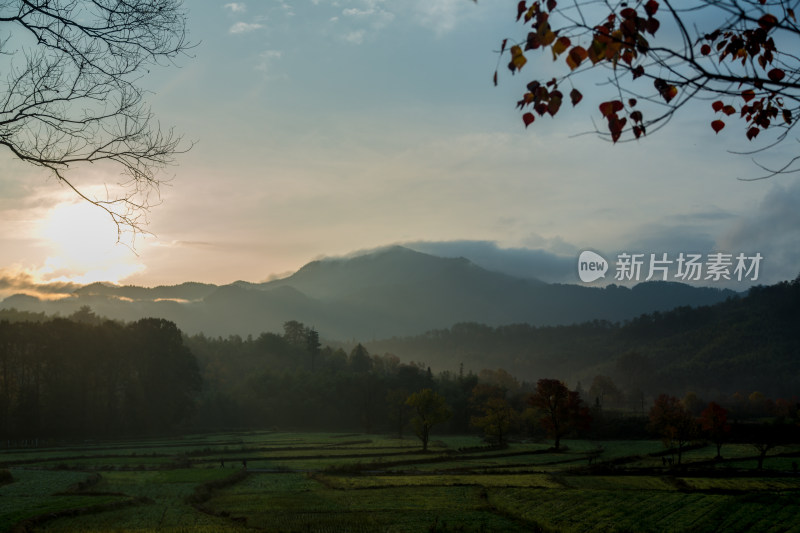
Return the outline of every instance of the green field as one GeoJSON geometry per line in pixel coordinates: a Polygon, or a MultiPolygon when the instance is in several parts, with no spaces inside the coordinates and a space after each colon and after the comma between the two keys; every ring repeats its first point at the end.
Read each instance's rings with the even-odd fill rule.
{"type": "Polygon", "coordinates": [[[796,513],[800,479],[792,470],[800,448],[786,447],[773,450],[758,472],[752,447],[729,445],[722,449],[725,460],[713,462],[714,447],[701,447],[686,453],[683,468],[663,466],[663,445],[656,441],[564,441],[565,449],[555,453],[546,443],[514,443],[503,449],[484,447],[477,437],[442,437],[432,443],[429,453],[422,453],[416,440],[354,434],[253,432],[238,434],[198,435],[169,439],[84,444],[80,446],[6,450],[0,456],[0,467],[13,475],[13,481],[0,486],[0,531],[85,532],[233,532],[256,531],[293,532],[405,532],[460,531],[468,532],[593,531],[623,532],[800,531],[800,513],[796,513]]]}

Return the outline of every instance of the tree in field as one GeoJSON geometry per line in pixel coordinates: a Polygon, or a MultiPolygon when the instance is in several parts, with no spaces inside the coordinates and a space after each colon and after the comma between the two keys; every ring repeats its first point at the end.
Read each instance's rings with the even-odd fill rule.
{"type": "Polygon", "coordinates": [[[162,131],[144,100],[144,89],[138,84],[151,66],[171,62],[190,47],[186,39],[186,15],[180,0],[72,0],[1,0],[0,21],[3,31],[0,37],[0,53],[9,56],[2,69],[4,79],[0,79],[0,144],[21,161],[46,169],[83,199],[105,210],[117,225],[118,230],[140,231],[151,193],[157,192],[160,182],[157,171],[174,160],[174,156],[183,150],[180,139],[171,130],[162,131]],[[99,164],[124,175],[119,194],[102,197],[95,196],[75,180],[73,172],[88,164],[99,164]]]}
{"type": "Polygon", "coordinates": [[[613,405],[621,403],[623,396],[622,392],[618,389],[616,385],[610,377],[601,375],[596,375],[593,380],[588,393],[590,399],[594,399],[595,405],[602,407],[608,403],[613,405]]]}
{"type": "Polygon", "coordinates": [[[409,395],[407,390],[403,388],[394,388],[387,391],[386,398],[386,402],[388,410],[388,417],[390,422],[395,429],[399,438],[403,439],[403,431],[409,420],[409,407],[406,402],[409,395]]]}
{"type": "Polygon", "coordinates": [[[650,425],[651,429],[661,435],[665,447],[670,448],[677,447],[678,459],[678,464],[681,464],[683,448],[698,436],[698,425],[695,419],[678,398],[662,393],[655,401],[649,413],[650,425]]]}
{"type": "Polygon", "coordinates": [[[432,389],[424,389],[411,395],[406,399],[406,404],[412,408],[414,415],[411,420],[412,425],[423,446],[423,451],[427,451],[431,429],[436,425],[446,421],[450,418],[451,412],[443,397],[434,392],[432,389]]]}
{"type": "Polygon", "coordinates": [[[518,423],[519,415],[507,399],[505,390],[499,387],[485,384],[479,384],[474,387],[470,401],[472,405],[480,414],[471,417],[470,425],[483,431],[486,437],[504,446],[509,431],[518,423]]]}
{"type": "Polygon", "coordinates": [[[701,428],[706,437],[714,443],[716,447],[716,458],[721,458],[721,447],[727,440],[731,431],[731,426],[728,422],[728,413],[726,409],[715,402],[711,401],[708,405],[701,413],[699,419],[701,428]]]}
{"type": "MultiPolygon", "coordinates": [[[[530,81],[517,104],[526,127],[544,115],[556,116],[566,100],[577,107],[588,90],[599,95],[598,117],[604,125],[596,131],[614,142],[624,138],[637,139],[660,128],[691,101],[706,102],[708,131],[718,133],[727,125],[736,123],[745,138],[753,142],[764,131],[766,139],[755,151],[767,149],[784,140],[796,125],[800,110],[800,57],[795,53],[800,43],[800,29],[790,0],[695,0],[691,2],[640,0],[631,2],[524,0],[517,3],[515,16],[528,30],[523,39],[503,38],[498,63],[506,60],[511,73],[523,72],[529,60],[555,61],[555,76],[530,81]]],[[[779,166],[762,167],[766,176],[800,170],[797,156],[779,166]]],[[[497,70],[493,82],[498,83],[497,70]]]]}
{"type": "Polygon", "coordinates": [[[560,449],[560,439],[571,431],[588,427],[591,420],[588,409],[583,403],[578,392],[570,391],[563,382],[553,379],[540,379],[537,383],[536,392],[528,398],[528,404],[539,412],[541,416],[539,422],[546,431],[549,437],[554,439],[554,446],[556,450],[560,449]]]}

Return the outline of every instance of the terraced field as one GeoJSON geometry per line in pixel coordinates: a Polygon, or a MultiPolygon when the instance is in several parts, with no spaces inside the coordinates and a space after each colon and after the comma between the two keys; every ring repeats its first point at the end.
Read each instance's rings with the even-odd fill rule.
{"type": "Polygon", "coordinates": [[[565,441],[566,449],[556,452],[545,443],[514,443],[505,449],[483,446],[477,437],[445,437],[433,443],[429,453],[422,453],[416,440],[349,434],[251,432],[241,434],[188,436],[175,439],[86,444],[81,446],[3,451],[0,464],[14,479],[0,486],[0,531],[231,532],[258,531],[293,532],[428,532],[633,531],[637,532],[800,531],[800,513],[796,513],[800,482],[791,465],[800,459],[800,446],[774,449],[759,472],[751,447],[730,445],[723,449],[725,461],[713,461],[714,447],[699,447],[686,454],[683,468],[663,466],[663,446],[657,441],[565,441]]]}

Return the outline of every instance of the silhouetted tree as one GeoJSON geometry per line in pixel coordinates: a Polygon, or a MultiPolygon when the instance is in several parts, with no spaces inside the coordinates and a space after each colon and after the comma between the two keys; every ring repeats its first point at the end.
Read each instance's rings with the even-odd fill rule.
{"type": "Polygon", "coordinates": [[[537,410],[541,416],[539,422],[546,431],[549,437],[554,439],[554,446],[556,450],[560,449],[561,438],[572,430],[588,428],[591,420],[588,408],[583,403],[578,393],[574,391],[570,391],[563,382],[555,379],[540,379],[537,383],[536,392],[528,397],[528,404],[537,410]]]}
{"type": "Polygon", "coordinates": [[[414,415],[411,421],[417,435],[422,442],[423,450],[427,452],[431,429],[435,426],[447,420],[451,415],[451,411],[445,402],[444,398],[439,395],[430,389],[424,389],[410,395],[405,402],[414,410],[414,415]]]}
{"type": "Polygon", "coordinates": [[[517,423],[519,415],[507,399],[503,388],[485,384],[479,384],[473,390],[471,404],[480,414],[472,417],[470,422],[472,426],[483,431],[486,436],[501,445],[505,444],[508,433],[517,423]]]}
{"type": "Polygon", "coordinates": [[[661,435],[664,445],[669,448],[677,446],[678,464],[681,464],[683,450],[686,445],[698,436],[698,425],[695,419],[678,398],[661,393],[654,403],[649,414],[651,429],[661,435]]]}
{"type": "Polygon", "coordinates": [[[386,401],[388,412],[389,421],[391,425],[396,431],[399,439],[403,439],[403,431],[409,420],[409,407],[406,401],[409,396],[408,390],[401,388],[395,388],[388,391],[386,397],[386,401]]]}
{"type": "Polygon", "coordinates": [[[700,414],[700,424],[702,430],[709,440],[715,444],[716,448],[716,458],[721,459],[721,448],[728,438],[731,431],[731,426],[727,420],[728,413],[726,409],[715,402],[711,401],[708,405],[700,414]]]}

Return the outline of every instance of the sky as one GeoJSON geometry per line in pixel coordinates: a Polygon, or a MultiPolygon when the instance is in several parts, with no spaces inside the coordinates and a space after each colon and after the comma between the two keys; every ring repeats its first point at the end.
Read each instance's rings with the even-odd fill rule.
{"type": "MultiPolygon", "coordinates": [[[[800,271],[800,179],[791,175],[758,181],[740,181],[759,174],[750,157],[729,153],[746,147],[741,130],[730,126],[715,136],[703,102],[680,113],[667,127],[636,142],[611,144],[589,132],[596,120],[600,87],[583,87],[586,99],[574,109],[564,108],[555,120],[543,116],[526,130],[515,105],[531,75],[545,75],[553,68],[550,59],[533,55],[521,75],[513,76],[501,66],[499,87],[491,84],[502,38],[520,39],[527,30],[514,22],[516,2],[453,0],[270,0],[239,2],[187,0],[189,39],[198,44],[173,67],[153,69],[141,82],[149,91],[148,101],[161,125],[172,127],[194,146],[163,173],[159,201],[148,214],[147,234],[118,244],[115,227],[104,213],[80,201],[51,177],[0,150],[0,297],[40,284],[62,287],[97,281],[152,286],[194,281],[223,284],[239,280],[259,282],[288,274],[311,260],[400,243],[431,253],[467,256],[488,267],[549,281],[575,281],[579,252],[590,249],[611,260],[623,253],[668,253],[671,260],[681,253],[762,255],[758,284],[794,279],[800,271]]],[[[119,177],[103,168],[86,168],[80,178],[88,184],[113,183],[119,177]]],[[[792,139],[758,160],[773,165],[790,158],[797,147],[792,139]]],[[[722,281],[721,285],[745,288],[748,280],[722,281]]]]}

